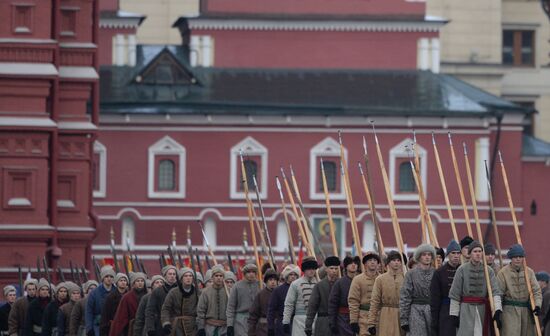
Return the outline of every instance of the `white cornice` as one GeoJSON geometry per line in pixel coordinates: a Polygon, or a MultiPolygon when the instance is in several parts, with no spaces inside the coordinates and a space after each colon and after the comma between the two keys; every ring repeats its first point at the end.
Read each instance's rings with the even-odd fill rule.
{"type": "Polygon", "coordinates": [[[385,32],[437,32],[446,22],[430,21],[348,21],[323,21],[319,20],[287,21],[259,20],[252,20],[238,19],[234,20],[216,19],[189,19],[189,26],[191,30],[271,30],[294,31],[362,31],[385,32]]]}
{"type": "Polygon", "coordinates": [[[137,29],[142,19],[140,18],[101,18],[99,24],[100,28],[135,28],[137,29]]]}

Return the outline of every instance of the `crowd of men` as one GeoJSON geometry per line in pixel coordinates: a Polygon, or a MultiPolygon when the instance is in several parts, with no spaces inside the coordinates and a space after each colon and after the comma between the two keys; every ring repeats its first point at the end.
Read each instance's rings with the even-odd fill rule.
{"type": "Polygon", "coordinates": [[[81,286],[69,281],[53,285],[44,279],[28,279],[24,284],[25,295],[17,299],[15,286],[7,285],[3,291],[7,303],[0,307],[0,335],[115,336],[121,335],[148,336],[174,335],[179,336],[243,336],[373,335],[450,336],[492,335],[497,327],[503,336],[536,335],[535,319],[539,319],[546,336],[550,335],[550,292],[547,288],[550,277],[546,272],[535,273],[530,268],[524,269],[525,251],[521,245],[512,245],[506,254],[510,261],[506,266],[495,264],[495,248],[489,244],[483,246],[468,236],[458,242],[452,240],[445,250],[426,244],[418,246],[408,263],[406,256],[396,251],[390,251],[384,257],[370,251],[361,258],[348,256],[342,261],[336,256],[326,257],[321,268],[314,257],[305,257],[299,265],[287,264],[279,274],[266,263],[260,270],[253,262],[243,266],[241,280],[221,265],[214,266],[203,275],[187,267],[164,266],[160,274],[149,277],[142,272],[116,273],[111,266],[104,266],[100,272],[99,283],[91,279],[81,286]],[[263,275],[263,283],[259,281],[258,273],[263,275]],[[534,300],[534,308],[530,301],[530,292],[534,300]]]}

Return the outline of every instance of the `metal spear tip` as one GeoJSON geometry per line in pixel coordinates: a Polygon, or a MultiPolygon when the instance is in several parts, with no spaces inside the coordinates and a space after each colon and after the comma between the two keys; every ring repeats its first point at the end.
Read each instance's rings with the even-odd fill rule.
{"type": "Polygon", "coordinates": [[[432,144],[435,145],[435,138],[434,131],[431,132],[432,138],[432,144]]]}
{"type": "Polygon", "coordinates": [[[338,130],[338,136],[340,145],[342,145],[342,141],[341,130],[338,130]]]}
{"type": "Polygon", "coordinates": [[[284,171],[284,168],[282,167],[280,167],[280,171],[281,171],[282,178],[286,180],[286,175],[284,171]]]}
{"type": "Polygon", "coordinates": [[[450,146],[451,145],[453,145],[452,140],[451,132],[448,132],[448,137],[450,146]]]}
{"type": "Polygon", "coordinates": [[[465,142],[463,142],[464,154],[467,155],[468,155],[467,146],[465,142]]]}
{"type": "Polygon", "coordinates": [[[502,155],[500,150],[498,150],[499,159],[500,163],[503,163],[503,160],[502,155]]]}
{"type": "Polygon", "coordinates": [[[365,155],[367,154],[367,145],[365,136],[362,137],[363,143],[363,147],[365,155]]]}
{"type": "Polygon", "coordinates": [[[414,128],[413,131],[413,142],[416,143],[417,142],[416,137],[416,132],[414,128]]]}
{"type": "Polygon", "coordinates": [[[359,161],[358,163],[358,167],[361,175],[364,175],[361,163],[359,161]]]}
{"type": "Polygon", "coordinates": [[[292,164],[291,163],[290,168],[291,176],[294,177],[295,176],[294,173],[292,164]]]}

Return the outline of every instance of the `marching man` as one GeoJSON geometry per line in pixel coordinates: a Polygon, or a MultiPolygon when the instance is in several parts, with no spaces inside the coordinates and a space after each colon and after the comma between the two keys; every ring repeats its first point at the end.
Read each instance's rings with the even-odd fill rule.
{"type": "Polygon", "coordinates": [[[362,260],[364,267],[363,273],[354,277],[351,283],[348,300],[350,315],[350,326],[354,334],[367,335],[367,323],[370,307],[370,302],[375,280],[379,275],[378,271],[380,262],[380,258],[375,252],[368,252],[363,258],[362,260]]]}

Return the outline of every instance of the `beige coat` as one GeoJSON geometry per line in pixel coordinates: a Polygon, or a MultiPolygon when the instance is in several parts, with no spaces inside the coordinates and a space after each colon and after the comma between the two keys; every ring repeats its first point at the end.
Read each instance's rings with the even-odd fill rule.
{"type": "Polygon", "coordinates": [[[369,313],[369,308],[370,302],[375,280],[379,275],[378,273],[371,275],[363,273],[353,278],[348,296],[348,300],[350,315],[350,323],[359,323],[361,331],[361,336],[368,335],[367,330],[367,321],[369,313]]]}
{"type": "Polygon", "coordinates": [[[402,271],[394,272],[388,269],[388,272],[379,276],[375,280],[370,302],[370,309],[367,321],[368,327],[376,326],[378,335],[399,336],[404,335],[399,322],[399,301],[400,289],[403,283],[404,277],[402,271]]]}
{"type": "MultiPolygon", "coordinates": [[[[533,315],[530,306],[525,307],[517,306],[518,302],[528,305],[529,299],[529,295],[524,273],[523,266],[517,269],[513,265],[509,264],[501,269],[497,276],[499,286],[503,293],[502,300],[503,307],[502,322],[503,324],[501,332],[501,336],[513,336],[520,335],[525,336],[536,335],[533,315]]],[[[531,268],[527,268],[528,274],[533,292],[536,306],[541,307],[542,303],[541,289],[531,268]]]]}

